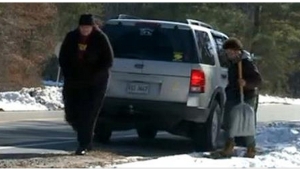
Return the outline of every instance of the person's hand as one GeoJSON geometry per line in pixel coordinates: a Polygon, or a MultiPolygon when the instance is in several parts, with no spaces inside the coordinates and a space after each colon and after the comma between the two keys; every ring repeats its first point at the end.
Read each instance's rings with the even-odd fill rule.
{"type": "Polygon", "coordinates": [[[238,82],[240,86],[245,87],[246,85],[246,81],[243,79],[238,79],[238,82]]]}

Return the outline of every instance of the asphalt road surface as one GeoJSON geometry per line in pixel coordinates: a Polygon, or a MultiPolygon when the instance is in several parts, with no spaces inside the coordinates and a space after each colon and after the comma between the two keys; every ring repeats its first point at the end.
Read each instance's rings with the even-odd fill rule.
{"type": "MultiPolygon", "coordinates": [[[[63,120],[63,112],[59,111],[60,112],[0,112],[0,158],[7,158],[22,154],[30,155],[30,154],[65,153],[71,153],[77,146],[75,135],[71,129],[63,120]]],[[[193,151],[192,143],[186,138],[171,135],[165,132],[160,132],[155,140],[147,141],[142,141],[138,139],[135,130],[129,130],[131,131],[119,132],[114,132],[110,144],[106,145],[96,145],[108,150],[127,156],[142,156],[153,157],[177,154],[188,153],[193,151]]],[[[265,106],[261,105],[258,110],[258,121],[261,122],[296,120],[300,121],[300,106],[286,105],[273,105],[265,106]]]]}

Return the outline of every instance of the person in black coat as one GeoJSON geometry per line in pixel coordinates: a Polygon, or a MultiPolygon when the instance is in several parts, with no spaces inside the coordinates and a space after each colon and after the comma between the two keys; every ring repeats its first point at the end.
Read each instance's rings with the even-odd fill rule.
{"type": "Polygon", "coordinates": [[[113,61],[113,51],[109,40],[105,34],[99,28],[95,26],[94,20],[92,14],[84,14],[80,16],[78,29],[68,32],[62,44],[59,56],[59,63],[61,67],[64,78],[63,93],[63,99],[65,106],[65,119],[77,133],[77,138],[79,145],[75,153],[78,155],[84,155],[87,151],[91,149],[95,125],[99,114],[101,110],[107,87],[110,71],[113,61]]]}

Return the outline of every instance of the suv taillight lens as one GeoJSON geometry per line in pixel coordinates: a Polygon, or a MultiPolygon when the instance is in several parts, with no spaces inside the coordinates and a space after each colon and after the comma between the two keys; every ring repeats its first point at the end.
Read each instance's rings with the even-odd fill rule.
{"type": "Polygon", "coordinates": [[[191,71],[190,84],[190,91],[193,92],[197,92],[201,93],[205,92],[205,73],[201,70],[193,70],[191,71]]]}

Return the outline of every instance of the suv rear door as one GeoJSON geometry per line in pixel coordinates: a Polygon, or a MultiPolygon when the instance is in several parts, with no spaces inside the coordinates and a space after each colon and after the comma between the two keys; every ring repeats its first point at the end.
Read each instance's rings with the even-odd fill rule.
{"type": "Polygon", "coordinates": [[[216,88],[219,87],[219,79],[220,79],[218,70],[218,66],[216,65],[217,61],[217,53],[215,49],[215,45],[209,29],[194,26],[194,29],[196,41],[199,53],[201,57],[201,68],[205,74],[206,82],[205,89],[205,93],[199,95],[199,105],[202,107],[207,107],[209,104],[212,95],[216,88]]]}
{"type": "Polygon", "coordinates": [[[193,37],[193,33],[189,26],[178,25],[165,22],[144,21],[136,20],[125,20],[111,24],[107,24],[104,29],[110,40],[114,49],[115,55],[117,59],[113,67],[112,72],[113,72],[108,94],[108,96],[115,97],[131,98],[151,100],[155,100],[175,102],[186,102],[190,88],[190,78],[192,65],[199,62],[193,37]],[[139,64],[140,70],[129,68],[139,64]]]}
{"type": "Polygon", "coordinates": [[[225,51],[223,49],[223,43],[229,38],[226,35],[215,31],[212,31],[212,35],[214,39],[215,45],[216,43],[216,48],[218,53],[219,63],[220,66],[219,71],[221,75],[220,81],[219,85],[220,83],[224,89],[224,91],[228,83],[228,72],[227,65],[228,67],[228,62],[225,51]]]}
{"type": "Polygon", "coordinates": [[[130,31],[128,27],[124,27],[120,28],[120,26],[113,23],[108,22],[104,27],[103,30],[108,36],[112,44],[115,54],[114,65],[112,68],[112,72],[116,72],[116,73],[120,72],[125,73],[136,73],[138,74],[142,72],[142,70],[143,60],[142,60],[138,58],[139,56],[134,54],[135,47],[134,44],[130,43],[134,37],[132,37],[126,32],[130,31]],[[123,52],[118,52],[121,51],[123,52]]]}

